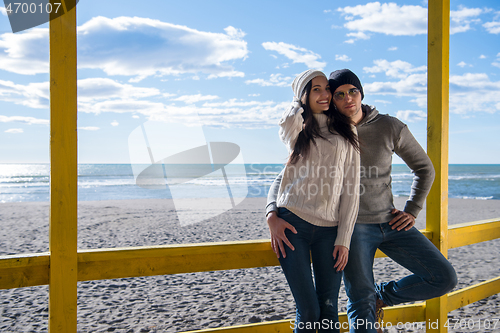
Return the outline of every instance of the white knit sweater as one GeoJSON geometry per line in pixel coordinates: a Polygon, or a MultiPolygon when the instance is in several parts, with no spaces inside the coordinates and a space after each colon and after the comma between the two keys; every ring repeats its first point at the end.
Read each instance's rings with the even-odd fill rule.
{"type": "MultiPolygon", "coordinates": [[[[335,245],[342,245],[349,248],[351,236],[358,213],[359,201],[359,169],[360,159],[359,154],[347,140],[337,133],[330,133],[327,126],[328,118],[325,114],[313,114],[320,127],[321,135],[327,139],[316,138],[306,159],[301,159],[295,164],[286,166],[279,190],[277,203],[278,207],[284,207],[313,225],[330,227],[339,225],[335,245]]],[[[284,113],[280,123],[280,136],[291,152],[303,125],[302,109],[291,108],[284,113]]]]}

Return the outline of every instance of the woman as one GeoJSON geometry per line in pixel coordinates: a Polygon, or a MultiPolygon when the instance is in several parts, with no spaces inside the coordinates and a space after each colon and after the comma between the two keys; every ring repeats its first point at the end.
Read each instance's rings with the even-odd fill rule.
{"type": "MultiPolygon", "coordinates": [[[[343,120],[338,112],[331,108],[332,96],[326,76],[321,71],[307,70],[296,77],[292,84],[294,99],[291,105],[284,113],[280,121],[280,138],[288,147],[290,155],[284,171],[278,195],[279,217],[288,222],[289,226],[285,233],[289,241],[289,249],[279,247],[283,256],[278,256],[296,303],[296,319],[293,327],[295,332],[339,332],[337,304],[342,272],[347,263],[351,235],[357,215],[359,200],[359,150],[355,128],[343,120]],[[312,259],[314,274],[314,283],[310,263],[312,259]]],[[[277,218],[276,212],[270,212],[268,217],[273,249],[277,246],[275,239],[277,231],[273,229],[272,219],[277,218]]]]}

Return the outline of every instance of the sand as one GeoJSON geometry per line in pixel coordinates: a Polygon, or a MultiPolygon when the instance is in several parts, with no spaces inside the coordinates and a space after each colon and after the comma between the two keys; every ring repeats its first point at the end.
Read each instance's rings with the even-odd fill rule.
{"type": "MultiPolygon", "coordinates": [[[[294,317],[294,302],[279,266],[261,268],[84,282],[78,283],[78,332],[177,332],[290,318],[294,317]]],[[[100,248],[260,239],[269,237],[264,215],[265,198],[248,198],[233,210],[200,223],[181,227],[176,217],[172,200],[140,200],[79,202],[79,249],[100,248]]],[[[48,250],[48,203],[0,203],[0,255],[43,252],[48,250]]],[[[48,324],[48,286],[0,290],[0,332],[46,332],[48,324]]],[[[500,261],[497,256],[500,240],[496,240],[449,250],[449,257],[459,276],[458,289],[500,276],[500,261]]],[[[495,329],[479,329],[478,321],[500,319],[500,300],[496,295],[450,313],[449,317],[455,320],[473,319],[476,324],[470,329],[451,328],[448,332],[500,332],[500,322],[495,329]]],[[[450,224],[500,217],[500,201],[451,199],[449,209],[450,224]]],[[[389,259],[377,259],[374,269],[376,280],[381,281],[404,276],[407,272],[389,259]]],[[[340,311],[345,311],[346,298],[343,288],[339,300],[340,311]]],[[[420,214],[416,227],[423,228],[425,224],[425,214],[420,214]]],[[[404,198],[396,198],[396,207],[403,208],[404,198]]],[[[405,332],[422,332],[417,329],[409,329],[405,332]]],[[[404,332],[392,329],[390,332],[404,332]]]]}

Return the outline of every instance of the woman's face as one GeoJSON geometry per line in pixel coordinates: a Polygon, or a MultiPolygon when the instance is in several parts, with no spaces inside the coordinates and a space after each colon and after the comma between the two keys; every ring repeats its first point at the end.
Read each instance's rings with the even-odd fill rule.
{"type": "Polygon", "coordinates": [[[328,80],[322,76],[318,76],[312,79],[312,87],[309,96],[309,105],[313,113],[321,113],[328,110],[329,108],[332,96],[331,92],[330,92],[328,80]]]}

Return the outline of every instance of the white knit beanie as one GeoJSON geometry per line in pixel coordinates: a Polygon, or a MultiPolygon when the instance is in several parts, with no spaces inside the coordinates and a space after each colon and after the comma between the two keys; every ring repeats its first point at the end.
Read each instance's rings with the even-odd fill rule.
{"type": "Polygon", "coordinates": [[[322,76],[326,78],[326,75],[322,72],[317,70],[313,70],[309,69],[296,76],[296,77],[292,83],[292,89],[294,93],[294,99],[300,100],[307,84],[313,79],[318,76],[322,76]]]}

